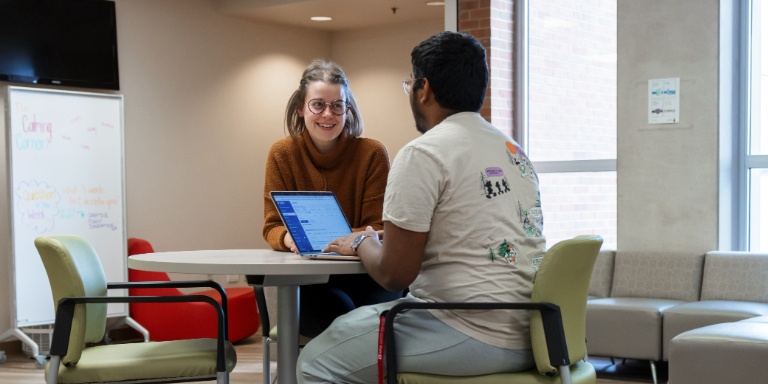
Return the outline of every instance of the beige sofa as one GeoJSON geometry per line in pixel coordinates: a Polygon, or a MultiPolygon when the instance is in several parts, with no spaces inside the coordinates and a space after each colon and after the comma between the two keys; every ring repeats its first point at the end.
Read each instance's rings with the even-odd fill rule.
{"type": "Polygon", "coordinates": [[[768,358],[768,315],[734,322],[715,324],[687,331],[671,339],[669,358],[669,384],[711,384],[734,383],[761,383],[766,381],[766,373],[765,362],[768,358]]]}
{"type": "Polygon", "coordinates": [[[741,320],[768,314],[768,254],[737,252],[710,252],[706,253],[603,251],[599,256],[593,272],[587,309],[587,347],[590,355],[645,360],[650,362],[653,378],[656,383],[655,362],[669,360],[670,341],[681,333],[708,325],[741,320]]]}

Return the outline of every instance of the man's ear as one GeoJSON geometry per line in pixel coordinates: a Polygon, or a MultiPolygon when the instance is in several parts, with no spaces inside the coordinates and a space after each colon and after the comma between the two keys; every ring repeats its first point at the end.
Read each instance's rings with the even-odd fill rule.
{"type": "Polygon", "coordinates": [[[419,100],[421,103],[425,103],[432,99],[433,99],[434,96],[431,89],[431,86],[428,79],[427,78],[423,78],[421,79],[422,85],[420,89],[421,90],[422,90],[419,100]]]}

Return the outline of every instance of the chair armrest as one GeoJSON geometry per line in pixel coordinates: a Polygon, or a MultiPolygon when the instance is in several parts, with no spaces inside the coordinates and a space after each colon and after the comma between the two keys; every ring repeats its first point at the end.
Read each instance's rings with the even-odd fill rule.
{"type": "Polygon", "coordinates": [[[471,310],[535,310],[541,313],[542,321],[549,355],[550,363],[555,366],[570,365],[562,319],[559,306],[555,304],[543,302],[519,303],[495,303],[479,302],[475,303],[445,302],[440,303],[428,302],[402,302],[392,307],[386,314],[384,326],[384,342],[387,379],[388,384],[397,384],[397,365],[395,349],[394,321],[398,314],[407,310],[416,309],[471,310]]]}
{"type": "Polygon", "coordinates": [[[67,352],[76,304],[89,303],[123,303],[146,302],[205,302],[213,306],[216,311],[218,320],[217,331],[217,372],[226,372],[225,355],[225,344],[228,326],[226,316],[222,306],[214,299],[208,296],[200,295],[188,295],[186,296],[127,296],[113,297],[103,296],[91,297],[87,296],[79,297],[63,297],[58,302],[50,352],[50,356],[65,356],[67,352]]]}
{"type": "MultiPolygon", "coordinates": [[[[167,281],[145,282],[107,282],[107,289],[131,289],[154,288],[186,288],[207,287],[215,289],[219,293],[221,300],[221,306],[224,313],[228,315],[228,301],[226,291],[220,284],[212,280],[189,280],[185,281],[167,281]]],[[[228,326],[225,330],[225,339],[228,339],[228,326]]]]}
{"type": "Polygon", "coordinates": [[[182,288],[207,287],[217,290],[222,296],[226,296],[226,293],[223,287],[215,281],[211,280],[181,280],[179,281],[157,281],[153,282],[149,281],[145,282],[107,282],[108,289],[135,288],[161,288],[165,287],[182,288]]]}

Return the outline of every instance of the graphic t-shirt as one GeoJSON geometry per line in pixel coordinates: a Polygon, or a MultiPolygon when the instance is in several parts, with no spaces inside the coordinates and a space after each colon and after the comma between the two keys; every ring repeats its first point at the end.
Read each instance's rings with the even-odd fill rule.
{"type": "MultiPolygon", "coordinates": [[[[451,116],[400,150],[392,165],[385,193],[383,219],[407,230],[429,233],[420,274],[409,288],[414,297],[429,301],[529,302],[537,263],[544,254],[543,220],[537,177],[531,162],[518,144],[487,122],[478,113],[459,113],[451,116]]],[[[474,338],[495,346],[511,349],[530,348],[528,311],[498,311],[434,311],[437,317],[454,328],[474,338]]]]}

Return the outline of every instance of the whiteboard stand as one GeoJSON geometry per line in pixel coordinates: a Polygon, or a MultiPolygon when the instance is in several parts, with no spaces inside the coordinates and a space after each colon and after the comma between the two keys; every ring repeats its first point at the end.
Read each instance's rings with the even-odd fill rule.
{"type": "MultiPolygon", "coordinates": [[[[5,97],[6,137],[9,182],[7,191],[11,214],[12,254],[10,265],[12,329],[0,334],[0,339],[15,337],[31,348],[40,368],[47,356],[40,356],[40,348],[33,338],[21,331],[24,327],[51,324],[56,320],[51,291],[40,288],[48,285],[44,266],[33,244],[36,237],[50,234],[63,233],[83,236],[93,246],[100,258],[107,281],[127,281],[126,251],[123,122],[123,95],[9,86],[5,97]]],[[[128,303],[107,305],[107,317],[128,317],[128,303]]],[[[126,320],[127,324],[142,332],[134,320],[126,320]]]]}
{"type": "MultiPolygon", "coordinates": [[[[16,274],[11,274],[10,279],[10,285],[12,302],[10,314],[11,316],[11,324],[16,324],[11,328],[0,334],[0,342],[12,338],[16,338],[31,349],[32,356],[35,360],[35,367],[39,369],[45,368],[47,356],[40,354],[40,349],[38,344],[18,327],[17,315],[16,308],[17,306],[14,300],[16,296],[14,293],[16,274]]],[[[4,351],[0,351],[2,355],[0,362],[5,362],[6,358],[7,358],[4,351]]],[[[14,268],[14,260],[12,256],[10,262],[12,271],[14,268]]]]}
{"type": "MultiPolygon", "coordinates": [[[[35,364],[36,368],[41,369],[45,367],[47,357],[39,354],[39,345],[35,342],[27,335],[18,328],[12,328],[0,334],[0,340],[5,340],[11,337],[15,337],[25,344],[29,346],[32,350],[33,357],[36,361],[35,364]]],[[[5,360],[5,354],[3,351],[2,356],[3,354],[2,362],[6,361],[5,360]]]]}
{"type": "MultiPolygon", "coordinates": [[[[23,343],[30,347],[32,351],[32,356],[35,360],[35,367],[39,369],[45,368],[47,356],[40,354],[40,348],[37,343],[19,328],[12,328],[0,334],[0,341],[9,339],[13,337],[17,338],[23,343]]],[[[140,333],[143,337],[144,342],[149,342],[150,340],[148,330],[130,317],[126,317],[118,324],[123,324],[127,325],[140,333]]],[[[4,363],[7,359],[5,351],[0,351],[0,363],[4,363]]],[[[109,330],[106,331],[104,340],[108,344],[112,342],[108,336],[109,330]]]]}

